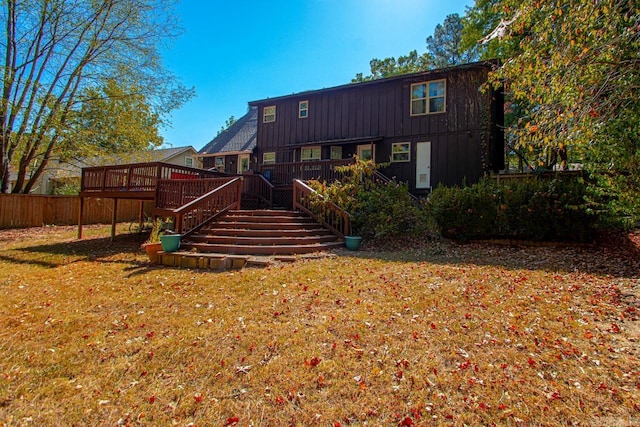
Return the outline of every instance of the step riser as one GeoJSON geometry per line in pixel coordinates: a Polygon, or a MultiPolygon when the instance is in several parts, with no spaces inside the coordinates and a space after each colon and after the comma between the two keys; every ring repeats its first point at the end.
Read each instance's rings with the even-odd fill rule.
{"type": "Polygon", "coordinates": [[[261,246],[229,245],[186,244],[182,246],[183,250],[187,251],[195,249],[202,253],[222,253],[242,255],[274,255],[303,254],[338,248],[344,246],[343,243],[337,242],[337,243],[313,245],[261,246]]]}
{"type": "Polygon", "coordinates": [[[198,233],[187,238],[181,245],[181,250],[199,253],[218,253],[244,255],[296,255],[328,250],[340,247],[344,245],[339,239],[312,219],[303,213],[299,212],[272,210],[257,210],[253,211],[231,211],[217,221],[202,229],[198,233]]]}
{"type": "Polygon", "coordinates": [[[296,237],[249,237],[227,236],[193,236],[191,240],[198,243],[219,244],[242,245],[254,245],[252,246],[263,245],[269,246],[278,245],[302,245],[315,244],[329,242],[334,242],[337,240],[335,236],[318,236],[296,237]]]}
{"type": "MultiPolygon", "coordinates": [[[[318,236],[334,236],[328,230],[315,228],[305,229],[294,229],[290,230],[278,229],[272,230],[246,229],[226,229],[218,228],[216,229],[207,229],[206,232],[208,236],[226,236],[249,237],[254,237],[258,238],[267,237],[295,237],[318,236]]],[[[200,237],[201,235],[192,236],[192,238],[200,237]]]]}

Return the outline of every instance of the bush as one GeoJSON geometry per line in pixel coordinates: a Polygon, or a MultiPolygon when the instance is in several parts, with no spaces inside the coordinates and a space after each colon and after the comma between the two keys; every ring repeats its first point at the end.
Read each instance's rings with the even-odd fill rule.
{"type": "Polygon", "coordinates": [[[396,181],[384,182],[375,179],[376,168],[381,166],[369,161],[361,161],[356,158],[355,164],[340,168],[345,175],[344,181],[336,181],[330,184],[321,183],[316,181],[310,182],[310,186],[324,196],[325,200],[330,201],[343,208],[351,214],[352,232],[366,238],[376,238],[408,235],[425,232],[428,219],[425,215],[419,203],[410,195],[407,185],[396,181]]]}
{"type": "Polygon", "coordinates": [[[583,182],[574,178],[568,179],[555,178],[551,180],[531,179],[502,184],[486,179],[470,187],[450,188],[440,186],[433,192],[427,205],[429,213],[434,219],[442,235],[446,237],[462,241],[477,238],[511,238],[541,241],[587,241],[592,238],[597,218],[590,213],[586,202],[586,188],[583,182]]]}

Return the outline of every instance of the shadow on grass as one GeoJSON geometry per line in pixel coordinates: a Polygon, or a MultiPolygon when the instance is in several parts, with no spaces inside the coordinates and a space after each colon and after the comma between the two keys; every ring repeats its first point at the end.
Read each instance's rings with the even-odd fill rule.
{"type": "Polygon", "coordinates": [[[590,244],[520,242],[516,241],[486,241],[461,244],[445,240],[404,242],[400,244],[378,246],[374,243],[366,245],[365,251],[353,252],[344,250],[338,251],[340,255],[399,262],[426,262],[447,265],[481,265],[503,267],[509,269],[521,269],[540,270],[552,272],[578,272],[622,278],[640,278],[640,230],[633,233],[610,233],[599,236],[595,242],[590,244]]]}
{"type": "Polygon", "coordinates": [[[118,259],[113,256],[131,254],[140,251],[140,246],[146,239],[146,235],[140,234],[117,235],[113,242],[109,237],[95,238],[23,247],[12,249],[0,255],[0,260],[10,263],[19,264],[39,265],[44,267],[53,268],[81,261],[94,261],[102,263],[113,263],[130,264],[135,262],[134,260],[118,259]],[[15,256],[10,255],[13,251],[15,256]]]}

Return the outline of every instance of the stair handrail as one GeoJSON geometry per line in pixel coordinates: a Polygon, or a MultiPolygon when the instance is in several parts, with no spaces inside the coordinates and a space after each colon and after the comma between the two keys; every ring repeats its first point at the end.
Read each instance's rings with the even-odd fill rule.
{"type": "Polygon", "coordinates": [[[350,234],[351,216],[347,211],[334,203],[325,199],[324,196],[313,189],[299,179],[293,180],[293,210],[298,209],[308,214],[325,227],[341,238],[350,234]],[[319,200],[322,202],[313,206],[315,200],[319,200]]]}
{"type": "Polygon", "coordinates": [[[269,206],[270,210],[273,206],[273,195],[274,185],[261,174],[247,175],[253,177],[258,177],[261,185],[260,191],[258,195],[259,197],[263,197],[268,204],[268,208],[269,206]]]}
{"type": "MultiPolygon", "coordinates": [[[[395,180],[390,178],[389,178],[378,170],[374,170],[373,177],[381,181],[385,184],[387,184],[395,180]]],[[[416,196],[409,192],[408,194],[410,197],[414,202],[418,202],[420,200],[416,196]]]]}
{"type": "Polygon", "coordinates": [[[238,177],[208,192],[196,199],[178,208],[173,210],[176,232],[185,237],[195,232],[214,219],[230,209],[239,209],[241,200],[243,177],[238,177]]]}

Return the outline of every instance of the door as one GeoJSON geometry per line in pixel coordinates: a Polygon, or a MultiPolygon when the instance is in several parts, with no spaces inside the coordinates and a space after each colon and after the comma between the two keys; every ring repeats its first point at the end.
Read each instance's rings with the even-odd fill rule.
{"type": "Polygon", "coordinates": [[[239,154],[238,157],[237,174],[241,174],[248,171],[250,166],[249,161],[249,154],[239,154]]]}
{"type": "Polygon", "coordinates": [[[427,189],[431,188],[430,178],[431,168],[430,170],[431,150],[431,142],[418,142],[416,145],[416,189],[427,189]]]}

